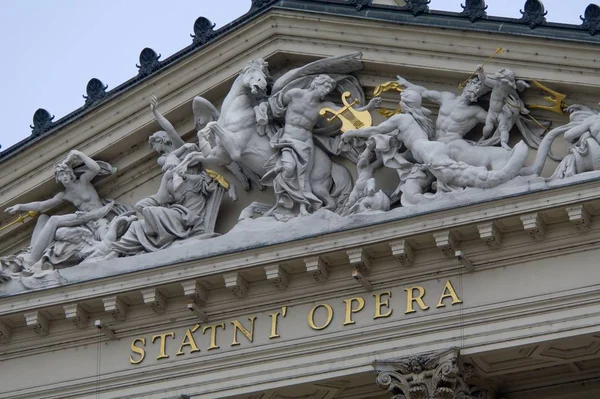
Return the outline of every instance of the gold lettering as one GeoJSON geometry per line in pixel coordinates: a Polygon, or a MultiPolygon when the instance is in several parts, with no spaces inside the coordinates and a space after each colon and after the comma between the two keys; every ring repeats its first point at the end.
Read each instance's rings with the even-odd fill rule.
{"type": "Polygon", "coordinates": [[[134,360],[132,356],[130,354],[129,362],[130,360],[130,364],[139,364],[144,360],[145,356],[145,350],[141,347],[136,346],[136,342],[141,342],[142,346],[145,346],[146,342],[146,338],[137,338],[132,341],[132,342],[130,347],[132,352],[137,354],[141,357],[137,360],[134,360]]]}
{"type": "Polygon", "coordinates": [[[251,330],[247,330],[237,319],[231,322],[234,328],[233,333],[233,340],[231,346],[236,346],[241,344],[237,339],[237,333],[238,329],[251,343],[253,342],[254,324],[257,317],[253,316],[248,318],[251,324],[250,329],[251,330]]]}
{"type": "Polygon", "coordinates": [[[374,295],[376,301],[375,306],[375,315],[372,319],[386,318],[392,315],[393,309],[389,308],[389,299],[392,296],[390,291],[387,291],[375,294],[374,295]],[[380,309],[384,306],[389,309],[387,313],[382,314],[380,309]],[[389,298],[382,301],[382,296],[386,294],[389,298]]]}
{"type": "Polygon", "coordinates": [[[200,326],[200,324],[196,324],[192,329],[188,329],[186,332],[178,351],[176,354],[177,356],[181,355],[185,355],[184,354],[183,348],[186,346],[190,346],[190,354],[196,352],[200,351],[200,350],[197,345],[193,336],[193,332],[197,331],[200,326]]]}
{"type": "Polygon", "coordinates": [[[203,334],[209,329],[211,330],[211,334],[210,345],[208,348],[208,350],[216,349],[220,348],[216,343],[216,332],[218,327],[221,327],[224,331],[225,327],[225,324],[223,323],[219,323],[221,324],[209,325],[204,327],[202,331],[202,335],[203,334]]]}
{"type": "Polygon", "coordinates": [[[170,333],[159,334],[152,337],[151,342],[154,343],[154,341],[158,338],[160,338],[160,350],[159,355],[157,358],[157,360],[170,357],[166,353],[166,337],[169,336],[173,338],[175,337],[175,333],[173,332],[168,332],[170,333]]]}
{"type": "Polygon", "coordinates": [[[452,303],[451,305],[459,304],[463,302],[458,296],[450,280],[447,280],[443,291],[437,306],[437,308],[445,307],[446,306],[443,302],[444,299],[450,297],[452,298],[452,303]]]}
{"type": "Polygon", "coordinates": [[[328,304],[321,304],[314,306],[310,311],[308,317],[308,323],[311,328],[315,330],[321,330],[327,327],[331,322],[333,318],[333,308],[328,304]],[[328,314],[326,322],[321,326],[319,328],[315,323],[314,319],[314,315],[315,311],[320,307],[325,307],[323,308],[327,309],[328,314]]]}
{"type": "Polygon", "coordinates": [[[421,286],[410,287],[405,289],[407,296],[407,302],[405,314],[417,312],[413,308],[413,302],[417,302],[417,303],[422,310],[426,310],[430,308],[424,303],[422,298],[425,294],[425,289],[421,286]],[[415,297],[413,296],[414,290],[418,290],[419,294],[415,297]]]}
{"type": "MultiPolygon", "coordinates": [[[[271,320],[271,333],[269,337],[269,339],[279,338],[280,336],[277,332],[278,317],[281,313],[277,312],[275,313],[270,314],[271,320]]],[[[281,312],[282,317],[285,317],[287,312],[287,306],[283,306],[282,309],[282,314],[281,312]]]]}
{"type": "Polygon", "coordinates": [[[353,298],[347,299],[343,301],[346,306],[344,326],[346,325],[355,324],[355,321],[352,320],[352,313],[356,313],[364,308],[365,302],[362,297],[357,297],[353,298]],[[353,308],[353,302],[357,302],[358,305],[357,308],[353,308]]]}

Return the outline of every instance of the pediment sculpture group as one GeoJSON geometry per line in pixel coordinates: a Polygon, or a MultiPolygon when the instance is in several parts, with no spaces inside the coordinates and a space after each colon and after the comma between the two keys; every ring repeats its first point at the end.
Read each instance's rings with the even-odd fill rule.
{"type": "Polygon", "coordinates": [[[203,97],[195,97],[192,104],[197,130],[197,142],[185,143],[169,121],[159,111],[156,97],[149,107],[162,130],[151,135],[148,142],[159,155],[157,162],[162,169],[162,178],[158,192],[132,206],[100,197],[93,184],[94,178],[114,173],[112,166],[73,149],[55,168],[55,178],[65,188],[51,199],[12,206],[5,210],[12,214],[39,214],[31,239],[31,245],[17,254],[1,258],[0,280],[38,278],[55,269],[93,261],[153,252],[194,240],[204,240],[215,236],[215,223],[225,192],[234,201],[241,189],[272,187],[275,201],[271,204],[253,203],[242,212],[241,219],[268,218],[281,222],[323,211],[333,212],[345,217],[367,212],[384,212],[399,206],[407,207],[434,202],[450,193],[472,189],[491,190],[516,178],[538,177],[548,157],[561,161],[549,180],[556,180],[600,169],[600,112],[586,106],[574,105],[565,109],[570,115],[570,123],[553,129],[531,116],[520,94],[531,86],[506,68],[487,75],[480,65],[473,78],[466,81],[461,93],[431,90],[400,77],[392,84],[400,93],[399,107],[383,123],[373,126],[370,112],[380,107],[381,99],[377,96],[367,103],[362,87],[353,73],[363,69],[361,54],[356,54],[322,59],[292,70],[273,81],[265,61],[251,60],[237,77],[219,110],[203,97]],[[568,154],[560,159],[551,153],[552,142],[560,135],[569,143],[568,154]],[[382,168],[392,169],[397,175],[394,190],[388,190],[389,182],[377,181],[376,171],[382,168]],[[48,216],[42,212],[68,201],[77,209],[75,213],[48,216]],[[484,127],[478,142],[464,139],[478,124],[484,127]],[[508,137],[515,127],[524,138],[511,148],[508,137]],[[438,117],[433,121],[430,111],[421,104],[425,101],[439,105],[438,117]],[[538,150],[532,165],[525,165],[529,148],[538,150]],[[211,170],[214,166],[227,167],[227,178],[211,170]],[[355,182],[347,165],[356,165],[355,182]],[[351,105],[345,98],[355,99],[351,105]]]}

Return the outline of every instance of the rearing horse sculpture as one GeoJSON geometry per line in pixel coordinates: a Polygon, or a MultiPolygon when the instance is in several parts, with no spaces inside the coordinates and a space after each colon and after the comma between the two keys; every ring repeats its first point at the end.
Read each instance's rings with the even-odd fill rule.
{"type": "MultiPolygon", "coordinates": [[[[220,113],[208,100],[197,96],[193,102],[194,113],[198,130],[198,137],[201,151],[188,154],[178,167],[181,172],[193,163],[216,164],[227,167],[239,178],[245,178],[240,174],[257,183],[266,171],[265,164],[276,150],[271,147],[269,134],[264,133],[268,123],[272,129],[275,122],[259,118],[256,106],[267,100],[270,80],[267,63],[262,60],[251,60],[235,80],[221,107],[220,113]]],[[[333,210],[344,201],[352,190],[352,179],[348,170],[343,166],[332,161],[327,153],[319,147],[315,147],[314,156],[314,165],[310,177],[313,192],[323,203],[326,208],[333,210]]],[[[319,61],[289,72],[280,78],[272,87],[280,90],[317,73],[327,73],[329,69],[336,73],[348,73],[362,68],[362,62],[357,58],[361,55],[354,55],[332,58],[319,61]]]]}

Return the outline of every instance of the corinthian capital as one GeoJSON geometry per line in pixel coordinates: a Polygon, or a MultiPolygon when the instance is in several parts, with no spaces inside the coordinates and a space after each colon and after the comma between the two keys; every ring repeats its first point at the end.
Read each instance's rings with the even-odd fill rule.
{"type": "Polygon", "coordinates": [[[493,399],[494,395],[492,392],[472,384],[472,380],[474,376],[474,367],[468,364],[460,364],[458,349],[452,349],[444,352],[426,354],[388,361],[376,361],[373,365],[378,374],[377,383],[380,387],[388,391],[392,399],[493,399]]]}

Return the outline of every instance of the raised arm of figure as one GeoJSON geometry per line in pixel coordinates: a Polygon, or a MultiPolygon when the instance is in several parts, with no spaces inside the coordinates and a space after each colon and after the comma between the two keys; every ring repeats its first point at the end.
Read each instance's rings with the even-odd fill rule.
{"type": "Polygon", "coordinates": [[[200,152],[189,152],[175,169],[179,171],[179,170],[184,171],[186,170],[188,166],[192,165],[205,159],[204,155],[200,152]]]}
{"type": "Polygon", "coordinates": [[[187,153],[182,161],[174,168],[174,172],[183,175],[186,173],[189,166],[206,160],[207,158],[200,152],[193,151],[187,153]]]}
{"type": "Polygon", "coordinates": [[[376,170],[377,169],[383,165],[383,158],[382,156],[378,154],[378,155],[374,161],[370,164],[370,166],[372,170],[376,170]]]}
{"type": "Polygon", "coordinates": [[[443,97],[449,97],[453,98],[457,96],[453,93],[449,92],[442,92],[434,90],[430,90],[422,86],[417,85],[410,82],[401,76],[397,76],[397,80],[398,84],[399,84],[407,89],[410,89],[418,92],[423,98],[438,104],[441,104],[443,97]]]}
{"type": "Polygon", "coordinates": [[[185,143],[181,138],[173,126],[158,110],[158,101],[156,97],[152,96],[150,103],[150,107],[153,114],[155,118],[161,127],[167,134],[173,143],[177,147],[182,147],[185,143]]]}
{"type": "MultiPolygon", "coordinates": [[[[354,108],[355,111],[360,112],[367,111],[371,111],[380,107],[382,101],[380,97],[373,97],[369,102],[369,103],[362,107],[354,108]]],[[[337,104],[330,101],[324,101],[320,104],[322,108],[329,108],[335,111],[338,111],[343,108],[337,104]]]]}
{"type": "Polygon", "coordinates": [[[292,101],[295,96],[301,93],[301,89],[295,88],[289,90],[284,94],[282,99],[283,105],[287,107],[292,101]]]}
{"type": "Polygon", "coordinates": [[[373,97],[369,102],[369,103],[362,107],[356,108],[356,111],[360,112],[367,111],[371,111],[380,108],[382,100],[381,97],[373,97]]]}
{"type": "Polygon", "coordinates": [[[192,143],[185,143],[172,152],[172,154],[181,159],[181,158],[185,156],[189,153],[195,152],[199,152],[199,149],[197,145],[192,143]]]}
{"type": "Polygon", "coordinates": [[[91,158],[82,152],[77,150],[71,150],[67,158],[67,159],[71,159],[74,157],[79,158],[79,160],[83,162],[86,166],[88,170],[83,173],[79,178],[80,181],[89,183],[95,177],[96,177],[101,170],[101,168],[99,164],[91,158]]]}
{"type": "Polygon", "coordinates": [[[10,214],[14,214],[18,212],[27,211],[33,211],[42,212],[53,207],[58,205],[63,202],[65,193],[64,192],[60,192],[50,199],[42,201],[37,201],[24,204],[18,204],[7,208],[5,211],[10,214]]]}
{"type": "Polygon", "coordinates": [[[354,130],[349,130],[341,135],[342,141],[347,142],[352,138],[368,138],[374,135],[379,134],[388,134],[393,132],[398,129],[397,118],[403,115],[396,115],[391,118],[387,120],[376,126],[354,130]]]}
{"type": "Polygon", "coordinates": [[[518,92],[522,92],[526,89],[531,87],[526,81],[522,80],[516,80],[516,84],[517,90],[518,92]]]}
{"type": "Polygon", "coordinates": [[[583,111],[590,114],[596,114],[600,113],[596,110],[584,105],[578,104],[574,104],[567,107],[566,110],[569,114],[571,114],[578,111],[583,111]]]}
{"type": "Polygon", "coordinates": [[[580,124],[568,130],[564,133],[564,137],[566,141],[570,143],[574,143],[585,133],[589,131],[592,124],[592,120],[594,117],[585,120],[580,124]]]}
{"type": "Polygon", "coordinates": [[[486,86],[493,88],[498,84],[495,80],[491,79],[488,78],[484,71],[484,69],[482,65],[478,65],[476,70],[479,81],[486,86]]]}

